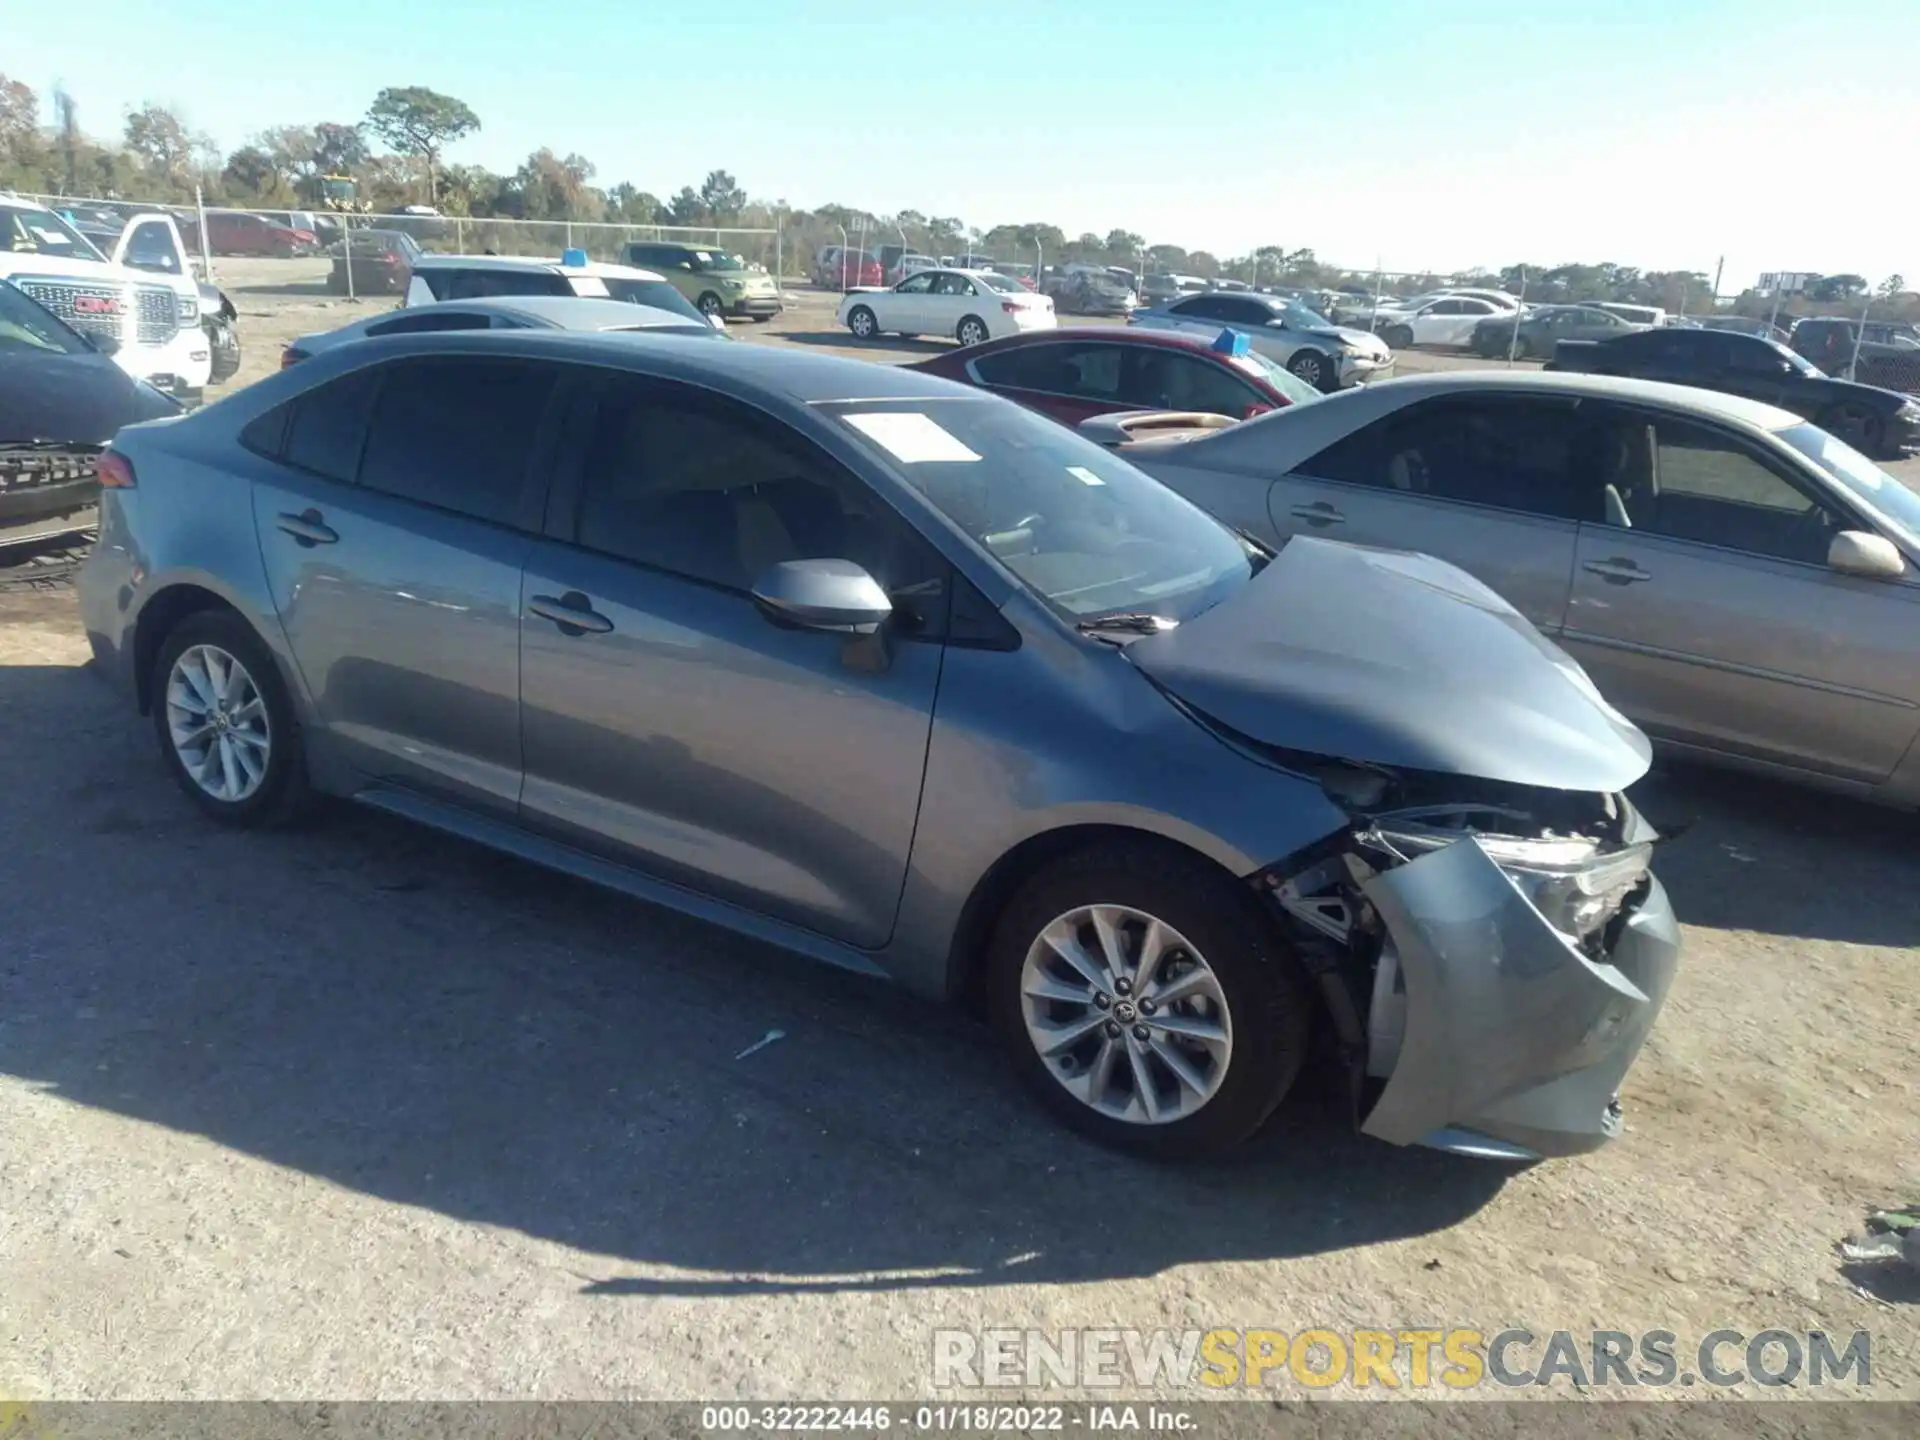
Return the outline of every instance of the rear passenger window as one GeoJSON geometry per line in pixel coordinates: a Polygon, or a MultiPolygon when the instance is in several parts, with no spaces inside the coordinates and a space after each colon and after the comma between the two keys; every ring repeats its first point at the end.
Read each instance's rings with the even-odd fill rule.
{"type": "Polygon", "coordinates": [[[376,370],[358,370],[326,383],[296,399],[282,454],[285,463],[326,478],[347,483],[353,482],[364,443],[372,399],[378,383],[376,370]]]}
{"type": "Polygon", "coordinates": [[[499,524],[531,526],[535,500],[530,495],[530,469],[536,433],[555,382],[553,367],[530,361],[461,356],[403,361],[387,367],[367,440],[359,481],[367,488],[499,524]]]}
{"type": "Polygon", "coordinates": [[[366,334],[375,337],[385,335],[448,331],[483,330],[490,327],[490,317],[472,312],[453,312],[436,310],[401,314],[396,318],[368,327],[366,334]]]}

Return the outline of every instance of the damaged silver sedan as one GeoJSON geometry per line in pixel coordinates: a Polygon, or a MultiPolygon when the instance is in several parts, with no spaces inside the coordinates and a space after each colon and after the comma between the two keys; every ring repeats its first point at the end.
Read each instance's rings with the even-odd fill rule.
{"type": "Polygon", "coordinates": [[[1619,1130],[1618,1088],[1657,1015],[1677,961],[1677,927],[1649,863],[1653,837],[1622,794],[1647,768],[1648,744],[1519,613],[1457,569],[1428,557],[1296,538],[1276,552],[1227,528],[1114,454],[1009,402],[904,369],[668,338],[486,333],[401,335],[339,347],[186,419],[123,429],[103,463],[102,532],[78,588],[96,658],[151,720],[163,763],[201,812],[238,827],[284,820],[314,791],[343,796],[827,961],[983,1008],[1035,1093],[1078,1129],[1138,1153],[1186,1156],[1226,1150],[1260,1129],[1311,1059],[1344,1067],[1361,1128],[1385,1141],[1520,1158],[1586,1150],[1619,1130]]]}

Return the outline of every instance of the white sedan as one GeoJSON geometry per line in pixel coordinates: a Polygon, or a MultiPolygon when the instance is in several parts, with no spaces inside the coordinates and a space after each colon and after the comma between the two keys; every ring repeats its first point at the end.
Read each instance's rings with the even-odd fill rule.
{"type": "Polygon", "coordinates": [[[1427,300],[1416,306],[1398,312],[1380,311],[1375,320],[1376,331],[1389,346],[1398,349],[1413,345],[1428,345],[1465,347],[1471,344],[1474,329],[1483,320],[1496,315],[1512,316],[1516,311],[1475,296],[1449,295],[1427,300]]]}
{"type": "Polygon", "coordinates": [[[860,340],[888,333],[904,335],[949,335],[965,346],[1026,331],[1056,328],[1057,320],[1052,299],[1027,290],[1017,280],[994,272],[956,269],[931,269],[912,274],[889,289],[853,289],[842,299],[837,318],[860,340]]]}

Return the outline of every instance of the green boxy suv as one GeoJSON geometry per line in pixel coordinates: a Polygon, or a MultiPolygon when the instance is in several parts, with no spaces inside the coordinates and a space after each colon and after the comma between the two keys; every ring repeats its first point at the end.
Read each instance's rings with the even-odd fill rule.
{"type": "Polygon", "coordinates": [[[732,318],[750,318],[762,324],[782,310],[778,286],[773,277],[761,270],[750,268],[740,256],[716,248],[663,242],[633,242],[624,247],[625,263],[658,271],[704,313],[732,318]]]}

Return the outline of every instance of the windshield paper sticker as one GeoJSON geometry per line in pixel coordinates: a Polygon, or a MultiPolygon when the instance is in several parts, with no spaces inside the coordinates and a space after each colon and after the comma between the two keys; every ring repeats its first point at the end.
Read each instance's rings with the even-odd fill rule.
{"type": "Polygon", "coordinates": [[[873,412],[846,416],[847,422],[883,447],[896,459],[905,464],[978,461],[982,458],[926,414],[914,412],[873,412]]]}

